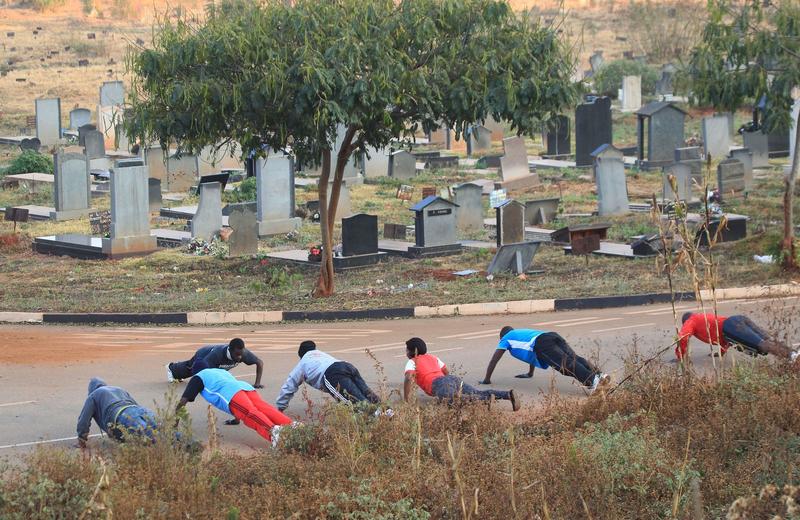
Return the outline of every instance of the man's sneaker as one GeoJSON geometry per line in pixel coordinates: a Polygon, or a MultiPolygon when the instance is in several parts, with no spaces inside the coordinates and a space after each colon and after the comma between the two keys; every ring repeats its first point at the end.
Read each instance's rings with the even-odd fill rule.
{"type": "Polygon", "coordinates": [[[602,373],[597,373],[594,378],[592,384],[589,389],[589,395],[593,394],[597,390],[606,386],[610,383],[611,379],[610,375],[602,373]]]}
{"type": "Polygon", "coordinates": [[[276,425],[272,427],[270,432],[272,441],[271,440],[273,449],[277,448],[279,440],[280,432],[282,428],[282,426],[280,425],[276,425]]]}
{"type": "Polygon", "coordinates": [[[172,373],[170,368],[169,363],[165,365],[166,371],[167,380],[170,384],[176,381],[172,373]]]}
{"type": "Polygon", "coordinates": [[[509,398],[511,402],[513,411],[518,411],[521,407],[521,403],[519,399],[517,397],[513,389],[512,389],[510,390],[509,391],[509,398]]]}
{"type": "Polygon", "coordinates": [[[790,360],[791,362],[795,362],[800,356],[800,350],[794,350],[796,351],[792,351],[790,355],[790,360]]]}
{"type": "Polygon", "coordinates": [[[392,418],[395,414],[395,413],[392,408],[387,408],[384,412],[383,414],[387,417],[392,418]]]}

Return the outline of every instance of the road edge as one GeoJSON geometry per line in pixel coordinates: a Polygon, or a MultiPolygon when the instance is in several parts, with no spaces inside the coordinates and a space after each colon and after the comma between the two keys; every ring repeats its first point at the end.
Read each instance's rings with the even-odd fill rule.
{"type": "MultiPolygon", "coordinates": [[[[264,311],[208,312],[134,313],[88,313],[0,312],[0,323],[25,324],[176,324],[185,325],[260,324],[305,321],[322,321],[371,320],[401,318],[416,318],[516,314],[585,309],[599,309],[665,303],[672,301],[673,296],[668,293],[650,293],[650,294],[510,301],[376,309],[328,311],[264,311]]],[[[718,301],[742,299],[780,297],[800,295],[800,283],[716,289],[714,292],[718,301]]],[[[692,292],[681,292],[674,295],[675,301],[698,301],[698,295],[692,292]]],[[[699,296],[702,300],[711,300],[712,290],[701,290],[699,296]]]]}

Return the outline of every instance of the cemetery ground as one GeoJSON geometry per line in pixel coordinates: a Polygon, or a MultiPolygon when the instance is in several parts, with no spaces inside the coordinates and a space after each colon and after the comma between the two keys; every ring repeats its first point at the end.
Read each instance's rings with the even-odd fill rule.
{"type": "MultiPolygon", "coordinates": [[[[90,261],[32,253],[30,244],[33,237],[62,233],[88,233],[89,223],[85,219],[66,222],[31,222],[18,225],[19,237],[9,238],[12,223],[2,222],[4,238],[0,248],[0,311],[125,312],[366,309],[430,305],[668,292],[668,284],[657,258],[629,260],[592,255],[589,259],[564,254],[560,246],[544,246],[535,256],[533,268],[544,272],[523,277],[499,275],[488,281],[484,272],[493,254],[489,249],[468,250],[459,255],[415,260],[391,258],[373,267],[337,273],[335,296],[321,299],[311,297],[318,268],[287,265],[265,256],[267,252],[284,249],[306,249],[319,243],[319,226],[306,218],[298,233],[288,238],[283,235],[262,239],[258,257],[231,259],[189,255],[184,248],[163,251],[144,257],[110,261],[90,261]],[[470,269],[478,272],[470,276],[458,276],[452,273],[470,269]]],[[[758,171],[754,190],[746,197],[729,198],[725,210],[750,216],[748,239],[714,246],[718,288],[780,283],[793,279],[774,265],[756,263],[752,256],[772,253],[780,237],[783,158],[771,161],[771,169],[758,171]]],[[[589,214],[598,207],[590,169],[539,170],[542,186],[510,192],[508,197],[523,200],[560,196],[562,214],[589,214]]],[[[399,181],[383,177],[378,183],[352,186],[352,211],[377,215],[380,223],[412,224],[410,203],[395,198],[399,181]]],[[[549,227],[588,222],[610,222],[609,239],[628,243],[631,237],[659,231],[649,212],[609,217],[578,217],[560,220],[549,227]]],[[[437,193],[450,186],[479,178],[497,178],[492,170],[474,170],[474,166],[461,166],[459,170],[426,171],[407,183],[414,187],[414,200],[420,200],[422,187],[436,187],[437,193]]],[[[645,171],[626,170],[630,202],[645,202],[661,192],[661,170],[645,171]]],[[[34,194],[21,188],[0,190],[0,207],[24,204],[52,204],[52,195],[47,188],[34,194]]],[[[615,115],[615,142],[631,143],[631,115],[615,115]]],[[[691,277],[681,268],[674,275],[675,291],[692,291],[691,277]]],[[[297,207],[316,198],[316,186],[296,189],[297,207]]],[[[152,216],[153,227],[182,228],[185,222],[152,216]]],[[[528,154],[541,154],[541,141],[527,140],[528,154]]],[[[108,208],[108,196],[93,197],[93,206],[100,210],[108,208]]],[[[492,242],[492,235],[486,229],[466,238],[492,242]]],[[[687,125],[687,135],[697,134],[698,116],[687,125]]],[[[493,218],[493,212],[484,196],[484,217],[493,218]]],[[[167,205],[196,204],[196,197],[167,205]]],[[[9,158],[19,153],[4,146],[9,158]]],[[[232,201],[236,196],[226,192],[223,198],[232,201]]],[[[737,125],[747,116],[737,113],[737,125]]]]}

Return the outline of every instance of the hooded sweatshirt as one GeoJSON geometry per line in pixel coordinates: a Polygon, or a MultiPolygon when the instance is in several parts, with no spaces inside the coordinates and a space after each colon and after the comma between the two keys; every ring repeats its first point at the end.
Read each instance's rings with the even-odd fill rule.
{"type": "Polygon", "coordinates": [[[326,353],[316,350],[311,350],[305,354],[291,372],[281,389],[279,396],[276,402],[278,409],[285,409],[293,396],[304,381],[316,389],[321,390],[324,388],[324,379],[326,370],[333,364],[339,360],[326,353]]]}
{"type": "Polygon", "coordinates": [[[119,387],[109,386],[100,378],[92,378],[89,383],[88,390],[88,396],[79,417],[77,427],[77,436],[87,440],[92,418],[104,432],[108,433],[109,426],[113,424],[117,413],[122,407],[131,406],[138,406],[137,402],[132,398],[128,392],[119,387]]]}

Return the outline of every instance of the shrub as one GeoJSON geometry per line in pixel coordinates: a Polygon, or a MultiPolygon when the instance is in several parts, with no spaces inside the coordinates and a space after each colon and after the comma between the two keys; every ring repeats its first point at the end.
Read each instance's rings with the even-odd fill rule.
{"type": "Polygon", "coordinates": [[[51,157],[30,150],[26,150],[12,161],[9,167],[2,174],[40,173],[53,173],[53,161],[51,157]]]}
{"type": "Polygon", "coordinates": [[[226,202],[234,203],[243,202],[251,202],[256,200],[256,177],[249,177],[241,182],[232,192],[226,192],[224,195],[226,202]]]}
{"type": "Polygon", "coordinates": [[[628,34],[639,52],[645,53],[651,62],[662,62],[679,61],[688,55],[702,34],[703,27],[707,14],[705,2],[697,2],[689,0],[669,0],[665,1],[641,0],[632,0],[622,18],[627,21],[628,34]]]}
{"type": "Polygon", "coordinates": [[[594,82],[595,90],[601,94],[616,98],[618,90],[622,85],[623,77],[635,75],[641,76],[642,80],[642,95],[653,95],[655,92],[655,86],[659,76],[658,72],[652,67],[648,65],[635,60],[623,60],[612,61],[603,65],[594,77],[594,82]]]}

